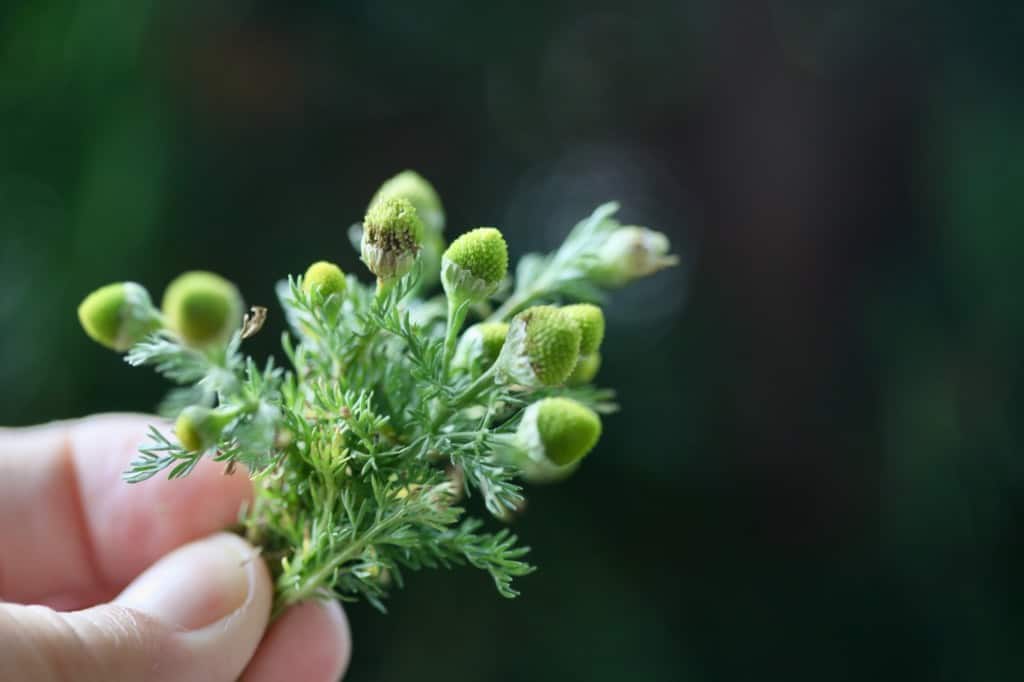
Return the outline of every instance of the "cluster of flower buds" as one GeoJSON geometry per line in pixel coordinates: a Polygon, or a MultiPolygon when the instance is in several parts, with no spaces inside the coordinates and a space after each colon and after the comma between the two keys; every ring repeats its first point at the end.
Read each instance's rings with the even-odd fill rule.
{"type": "Polygon", "coordinates": [[[213,273],[194,271],[182,274],[167,287],[162,302],[162,312],[155,308],[146,289],[138,284],[130,282],[115,283],[101,287],[85,298],[78,308],[79,319],[87,335],[103,345],[123,353],[150,334],[163,330],[174,334],[184,343],[190,346],[201,348],[224,343],[242,325],[243,303],[237,289],[232,283],[213,273]]]}
{"type": "MultiPolygon", "coordinates": [[[[598,306],[584,303],[564,306],[536,305],[521,311],[508,322],[500,321],[503,311],[459,334],[471,305],[486,304],[508,277],[509,251],[502,233],[494,227],[478,227],[461,235],[445,248],[445,214],[438,193],[426,179],[412,171],[404,171],[384,182],[369,203],[362,226],[361,258],[378,280],[378,295],[386,294],[418,264],[422,288],[441,280],[448,306],[443,372],[447,375],[452,367],[472,379],[474,391],[495,383],[528,390],[589,384],[601,366],[600,349],[605,333],[605,316],[598,306]]],[[[79,307],[79,317],[90,338],[122,352],[156,331],[171,336],[192,347],[202,349],[223,345],[242,324],[243,302],[235,285],[214,273],[196,271],[182,274],[168,286],[159,311],[142,285],[127,282],[109,285],[91,293],[79,307]]],[[[597,441],[601,431],[600,419],[592,409],[566,398],[545,398],[527,407],[509,450],[524,476],[536,480],[559,478],[572,470],[597,441]]],[[[616,225],[577,271],[598,286],[617,287],[677,263],[664,234],[642,227],[616,225]]],[[[311,303],[321,306],[328,322],[340,318],[349,282],[339,266],[326,260],[311,264],[299,281],[311,303]]],[[[175,428],[182,445],[193,451],[211,447],[238,414],[229,409],[192,406],[182,411],[175,428]]],[[[508,314],[519,308],[508,305],[508,314]]]]}
{"type": "MultiPolygon", "coordinates": [[[[510,323],[481,323],[469,328],[459,342],[454,364],[475,376],[490,372],[495,381],[512,383],[527,389],[582,384],[592,380],[600,363],[599,349],[605,335],[605,319],[601,308],[591,304],[577,304],[560,307],[542,305],[531,307],[515,316],[510,323]]],[[[596,445],[601,433],[601,420],[594,410],[574,400],[563,397],[550,397],[531,404],[524,412],[517,432],[498,437],[500,457],[508,464],[515,467],[525,480],[537,483],[560,480],[573,472],[581,460],[596,445]]]]}

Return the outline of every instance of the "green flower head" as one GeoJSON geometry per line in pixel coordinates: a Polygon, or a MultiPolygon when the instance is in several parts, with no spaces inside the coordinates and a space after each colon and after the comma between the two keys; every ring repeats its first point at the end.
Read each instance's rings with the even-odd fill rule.
{"type": "Polygon", "coordinates": [[[466,330],[461,337],[455,356],[455,365],[464,368],[474,368],[480,371],[490,368],[498,358],[505,343],[509,330],[509,324],[501,322],[484,322],[475,325],[466,330]]]}
{"type": "Polygon", "coordinates": [[[164,295],[162,305],[169,327],[180,335],[186,343],[196,346],[204,346],[225,341],[240,327],[243,315],[242,299],[235,285],[216,274],[202,271],[185,272],[170,283],[164,295]]]}
{"type": "Polygon", "coordinates": [[[111,349],[118,351],[125,351],[151,333],[161,328],[162,324],[159,313],[154,307],[145,288],[133,282],[120,282],[99,288],[86,297],[78,307],[78,316],[83,329],[90,338],[111,349]]]}
{"type": "Polygon", "coordinates": [[[495,291],[507,275],[508,267],[508,252],[507,245],[500,231],[492,227],[479,227],[459,236],[446,250],[442,259],[442,282],[449,297],[453,296],[458,299],[477,301],[485,299],[495,291]]]}
{"type": "Polygon", "coordinates": [[[562,310],[572,318],[579,326],[581,334],[580,354],[589,355],[595,353],[600,347],[605,335],[605,320],[603,312],[600,307],[592,304],[581,303],[562,307],[562,310]]]}
{"type": "Polygon", "coordinates": [[[333,263],[325,261],[321,261],[311,264],[303,276],[303,291],[311,297],[316,292],[323,300],[330,296],[343,294],[346,288],[346,282],[344,274],[340,267],[333,263]]]}
{"type": "Polygon", "coordinates": [[[175,434],[183,447],[187,450],[193,452],[204,451],[217,444],[224,429],[239,413],[238,408],[223,408],[213,409],[200,406],[188,406],[180,413],[175,423],[175,434]]]}
{"type": "Polygon", "coordinates": [[[364,219],[362,243],[362,258],[372,272],[381,280],[396,280],[408,273],[412,269],[420,250],[423,238],[423,224],[412,204],[406,199],[400,197],[388,199],[372,204],[364,219]]]}
{"type": "Polygon", "coordinates": [[[587,355],[582,355],[572,373],[566,383],[571,386],[581,386],[592,382],[596,376],[602,364],[602,358],[600,353],[595,352],[587,355]]]}
{"type": "Polygon", "coordinates": [[[571,399],[559,397],[541,399],[527,408],[517,433],[531,459],[549,462],[561,468],[573,464],[590,452],[599,440],[602,430],[601,420],[593,410],[571,399]]]}
{"type": "Polygon", "coordinates": [[[445,221],[445,214],[438,194],[430,182],[414,171],[406,170],[384,182],[372,198],[370,206],[388,199],[403,198],[411,203],[428,231],[439,235],[443,232],[445,221]]]}
{"type": "Polygon", "coordinates": [[[578,361],[581,335],[578,324],[560,309],[552,306],[534,306],[520,313],[511,321],[509,334],[498,363],[506,376],[513,381],[528,386],[552,386],[562,384],[569,376],[578,361]]]}

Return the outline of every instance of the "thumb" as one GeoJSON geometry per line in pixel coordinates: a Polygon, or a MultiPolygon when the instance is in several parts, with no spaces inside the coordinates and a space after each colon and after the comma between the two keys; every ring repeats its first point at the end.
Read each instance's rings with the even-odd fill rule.
{"type": "Polygon", "coordinates": [[[134,581],[111,603],[72,613],[60,613],[44,607],[0,604],[0,679],[39,680],[193,680],[227,682],[237,679],[254,653],[267,625],[272,599],[271,582],[266,568],[256,551],[241,538],[224,533],[185,545],[162,558],[134,581]]]}

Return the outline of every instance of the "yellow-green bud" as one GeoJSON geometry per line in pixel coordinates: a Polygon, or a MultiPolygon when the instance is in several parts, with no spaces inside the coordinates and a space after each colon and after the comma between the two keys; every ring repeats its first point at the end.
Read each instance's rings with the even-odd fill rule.
{"type": "Polygon", "coordinates": [[[507,339],[498,362],[499,369],[512,381],[527,386],[550,386],[562,384],[568,377],[578,361],[581,334],[577,323],[560,309],[552,306],[534,306],[513,317],[507,339]]]}
{"type": "Polygon", "coordinates": [[[146,289],[140,285],[132,282],[122,282],[104,286],[89,294],[78,307],[78,316],[83,329],[90,338],[107,347],[117,351],[125,351],[151,333],[161,328],[162,324],[159,313],[153,305],[146,289]]]}
{"type": "Polygon", "coordinates": [[[361,250],[362,259],[373,273],[381,280],[394,280],[402,277],[413,268],[420,250],[423,238],[423,224],[412,204],[406,198],[388,198],[371,205],[364,219],[361,250]]]}
{"type": "Polygon", "coordinates": [[[509,324],[501,322],[484,322],[472,326],[463,333],[456,351],[454,362],[455,366],[479,371],[483,371],[491,367],[499,356],[504,345],[509,329],[509,324]]]}
{"type": "Polygon", "coordinates": [[[678,257],[668,254],[671,245],[665,234],[643,227],[633,226],[625,226],[615,230],[599,250],[596,261],[589,274],[597,283],[613,287],[622,286],[633,280],[650,275],[665,268],[678,264],[678,257]]]}
{"type": "Polygon", "coordinates": [[[217,444],[225,427],[238,416],[239,412],[238,408],[221,408],[213,409],[200,406],[188,406],[180,413],[175,424],[175,434],[181,444],[186,450],[194,452],[204,451],[217,444]]]}
{"type": "Polygon", "coordinates": [[[165,290],[162,306],[169,327],[179,334],[186,343],[197,346],[203,346],[224,341],[242,324],[243,306],[241,297],[235,285],[216,274],[203,271],[191,271],[178,276],[165,290]]]}
{"type": "Polygon", "coordinates": [[[571,399],[559,397],[554,397],[541,400],[529,406],[525,412],[516,435],[531,459],[542,462],[549,462],[559,467],[563,467],[575,463],[591,451],[598,441],[602,431],[601,419],[593,410],[571,399]]]}
{"type": "Polygon", "coordinates": [[[412,204],[428,232],[439,235],[443,232],[445,221],[444,211],[438,194],[433,186],[424,178],[413,170],[405,170],[384,182],[371,200],[370,206],[387,199],[400,198],[405,198],[412,204]]]}
{"type": "Polygon", "coordinates": [[[500,231],[492,227],[479,227],[459,236],[446,250],[442,259],[441,280],[449,299],[479,301],[485,299],[494,293],[506,276],[508,269],[508,252],[507,245],[500,231]]]}
{"type": "Polygon", "coordinates": [[[336,264],[325,261],[320,261],[310,265],[303,277],[303,289],[307,296],[319,296],[321,300],[325,300],[332,296],[340,297],[346,290],[346,281],[343,271],[336,264]]]}
{"type": "Polygon", "coordinates": [[[600,353],[594,353],[581,356],[575,368],[566,383],[571,386],[581,386],[592,382],[596,376],[601,366],[602,360],[600,353]]]}
{"type": "Polygon", "coordinates": [[[605,335],[605,319],[601,308],[592,304],[582,303],[562,307],[562,310],[576,321],[579,326],[581,332],[580,355],[589,355],[596,352],[600,347],[605,335]]]}

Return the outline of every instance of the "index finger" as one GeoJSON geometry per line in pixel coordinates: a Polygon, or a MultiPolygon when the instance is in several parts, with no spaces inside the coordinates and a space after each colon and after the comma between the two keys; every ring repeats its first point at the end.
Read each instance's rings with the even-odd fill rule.
{"type": "Polygon", "coordinates": [[[130,580],[164,554],[181,545],[234,523],[243,504],[251,498],[252,487],[244,471],[225,476],[223,465],[204,459],[187,478],[169,480],[162,474],[140,484],[125,484],[121,477],[156,418],[139,415],[103,415],[27,429],[0,429],[0,537],[4,538],[0,555],[0,599],[24,602],[46,601],[68,607],[80,607],[119,592],[130,580]]]}

